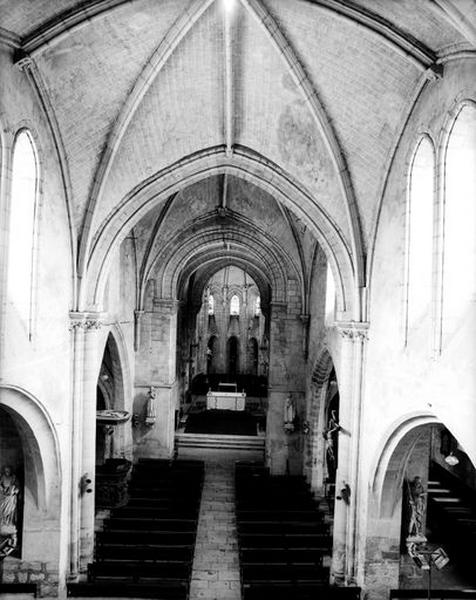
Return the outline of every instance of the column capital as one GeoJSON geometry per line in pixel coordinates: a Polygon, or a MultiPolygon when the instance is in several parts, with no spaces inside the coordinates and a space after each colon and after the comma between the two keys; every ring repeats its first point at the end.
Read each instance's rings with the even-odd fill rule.
{"type": "Polygon", "coordinates": [[[69,315],[70,317],[70,323],[69,330],[74,331],[78,329],[82,329],[86,331],[94,329],[100,329],[102,325],[102,320],[105,316],[105,313],[98,312],[80,311],[70,311],[69,315]]]}
{"type": "Polygon", "coordinates": [[[341,336],[345,339],[360,341],[364,341],[368,340],[368,336],[369,322],[344,321],[340,321],[335,323],[337,330],[341,336]]]}
{"type": "Polygon", "coordinates": [[[153,311],[158,310],[164,312],[168,312],[172,313],[177,311],[180,303],[179,301],[173,298],[165,298],[153,297],[153,311]]]}

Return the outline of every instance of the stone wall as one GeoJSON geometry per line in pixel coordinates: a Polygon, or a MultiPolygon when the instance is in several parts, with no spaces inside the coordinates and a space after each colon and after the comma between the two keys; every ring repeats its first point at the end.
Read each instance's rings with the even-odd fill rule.
{"type": "Polygon", "coordinates": [[[7,557],[0,566],[0,572],[3,571],[1,583],[23,584],[27,583],[37,585],[39,598],[52,598],[57,597],[59,588],[59,573],[57,564],[55,563],[36,561],[23,561],[9,557],[7,557]]]}

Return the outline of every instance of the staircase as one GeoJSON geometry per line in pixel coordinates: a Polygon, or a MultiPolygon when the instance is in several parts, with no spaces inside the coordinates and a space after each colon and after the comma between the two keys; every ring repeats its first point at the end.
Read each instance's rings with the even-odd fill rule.
{"type": "Polygon", "coordinates": [[[465,570],[474,571],[474,549],[476,545],[476,493],[466,486],[463,482],[436,463],[432,463],[430,471],[430,478],[428,482],[428,521],[432,531],[432,537],[443,545],[453,562],[457,562],[465,570]]]}
{"type": "Polygon", "coordinates": [[[130,499],[126,506],[112,510],[109,518],[104,520],[104,530],[96,534],[95,561],[88,566],[88,582],[68,585],[68,596],[154,598],[158,600],[184,600],[188,598],[204,470],[203,461],[180,461],[142,460],[134,467],[130,484],[130,499]]]}

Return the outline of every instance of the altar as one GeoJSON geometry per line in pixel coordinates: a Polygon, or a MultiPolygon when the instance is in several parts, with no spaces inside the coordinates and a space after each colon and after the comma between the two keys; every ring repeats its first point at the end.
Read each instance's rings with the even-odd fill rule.
{"type": "Polygon", "coordinates": [[[246,397],[246,393],[237,391],[237,384],[230,384],[220,383],[218,386],[218,391],[213,391],[209,390],[207,394],[207,410],[225,410],[242,411],[245,409],[246,397]]]}

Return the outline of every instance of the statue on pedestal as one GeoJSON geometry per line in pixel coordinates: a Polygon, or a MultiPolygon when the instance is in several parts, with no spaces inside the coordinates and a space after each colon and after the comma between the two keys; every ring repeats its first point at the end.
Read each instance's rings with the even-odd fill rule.
{"type": "Polygon", "coordinates": [[[415,476],[413,480],[409,484],[409,501],[411,512],[408,533],[408,537],[412,538],[425,539],[424,524],[425,502],[426,491],[422,483],[421,477],[415,476]]]}
{"type": "Polygon", "coordinates": [[[10,466],[5,466],[0,475],[0,559],[4,558],[13,552],[17,545],[17,511],[18,497],[20,490],[18,481],[10,466]]]}

